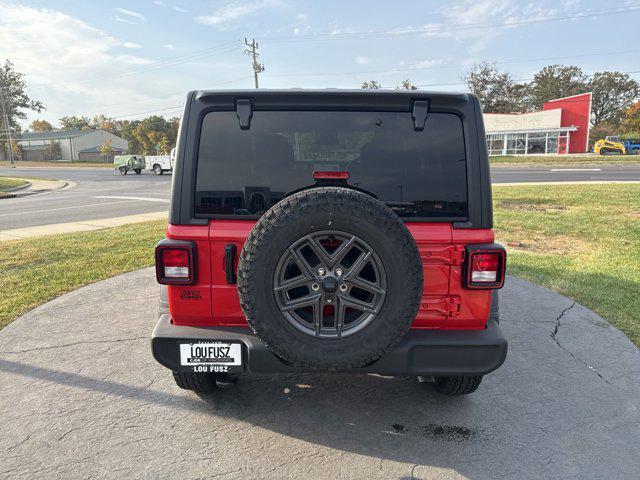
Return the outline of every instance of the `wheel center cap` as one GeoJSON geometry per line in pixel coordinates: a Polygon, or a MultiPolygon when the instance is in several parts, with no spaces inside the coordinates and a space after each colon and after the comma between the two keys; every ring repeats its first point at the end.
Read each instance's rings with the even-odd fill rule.
{"type": "Polygon", "coordinates": [[[322,280],[321,284],[324,291],[328,293],[334,293],[336,290],[338,283],[336,277],[332,276],[327,276],[322,279],[322,280]]]}

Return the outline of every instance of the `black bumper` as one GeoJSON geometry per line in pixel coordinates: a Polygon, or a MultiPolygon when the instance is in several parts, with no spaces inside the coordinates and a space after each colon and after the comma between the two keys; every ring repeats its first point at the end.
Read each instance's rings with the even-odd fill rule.
{"type": "MultiPolygon", "coordinates": [[[[395,348],[367,367],[349,370],[352,373],[371,373],[400,376],[404,375],[441,376],[464,375],[484,375],[496,369],[504,362],[507,352],[507,343],[497,322],[490,320],[486,329],[473,331],[435,330],[411,330],[395,348]]],[[[174,371],[192,372],[192,367],[180,366],[179,343],[206,340],[215,340],[239,342],[243,344],[243,357],[244,371],[259,373],[281,373],[305,371],[302,369],[290,366],[272,353],[249,328],[235,327],[196,327],[176,326],[171,323],[169,314],[162,314],[152,334],[151,344],[154,357],[162,365],[174,371]]]]}

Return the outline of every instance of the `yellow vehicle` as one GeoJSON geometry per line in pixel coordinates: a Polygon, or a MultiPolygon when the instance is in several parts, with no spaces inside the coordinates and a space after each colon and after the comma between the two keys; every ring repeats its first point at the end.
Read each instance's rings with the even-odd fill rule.
{"type": "Polygon", "coordinates": [[[614,154],[623,155],[627,154],[625,145],[621,142],[619,136],[606,136],[605,139],[601,139],[596,142],[594,146],[594,151],[596,154],[605,155],[614,154]]]}

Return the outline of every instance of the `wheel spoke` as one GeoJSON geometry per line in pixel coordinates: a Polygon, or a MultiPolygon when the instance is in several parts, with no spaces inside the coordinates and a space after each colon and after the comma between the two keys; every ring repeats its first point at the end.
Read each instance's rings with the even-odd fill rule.
{"type": "Polygon", "coordinates": [[[315,277],[313,268],[295,248],[293,246],[289,247],[289,251],[294,261],[299,267],[304,275],[306,271],[306,274],[311,277],[315,277]]]}
{"type": "Polygon", "coordinates": [[[341,302],[343,303],[345,307],[351,307],[356,309],[361,310],[367,313],[376,314],[378,313],[379,308],[373,304],[356,299],[352,297],[348,297],[346,296],[340,295],[341,302]]]}
{"type": "Polygon", "coordinates": [[[331,265],[331,258],[326,250],[311,237],[308,237],[307,243],[314,252],[320,261],[327,267],[331,265]]]}
{"type": "Polygon", "coordinates": [[[356,275],[348,280],[346,283],[352,287],[356,287],[365,291],[375,294],[380,295],[385,294],[385,290],[381,288],[377,285],[373,283],[363,279],[356,275]]]}
{"type": "Polygon", "coordinates": [[[322,327],[323,313],[323,302],[320,295],[317,300],[313,306],[313,319],[316,335],[319,336],[321,332],[322,327]]]}
{"type": "Polygon", "coordinates": [[[321,296],[320,292],[316,294],[313,294],[293,300],[285,301],[285,305],[281,309],[284,311],[289,311],[308,306],[313,306],[313,304],[317,302],[321,296]]]}
{"type": "Polygon", "coordinates": [[[306,275],[302,275],[290,280],[284,281],[276,286],[274,288],[274,292],[284,291],[301,286],[305,285],[312,280],[306,275]]]}
{"type": "Polygon", "coordinates": [[[372,251],[367,251],[360,254],[360,255],[349,269],[343,278],[344,281],[353,279],[358,276],[360,272],[372,255],[372,251]]]}
{"type": "Polygon", "coordinates": [[[342,243],[334,253],[332,256],[332,265],[339,264],[344,257],[351,249],[356,241],[356,237],[352,236],[350,239],[342,243]]]}
{"type": "Polygon", "coordinates": [[[344,326],[345,312],[346,307],[340,296],[336,297],[335,314],[335,323],[336,333],[338,338],[342,336],[342,331],[344,326]]]}

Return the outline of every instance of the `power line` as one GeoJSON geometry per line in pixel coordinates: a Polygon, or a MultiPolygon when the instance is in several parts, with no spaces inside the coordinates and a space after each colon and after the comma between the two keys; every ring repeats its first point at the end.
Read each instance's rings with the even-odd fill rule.
{"type": "Polygon", "coordinates": [[[434,25],[430,27],[418,27],[398,28],[389,30],[369,31],[342,33],[311,34],[291,36],[281,36],[265,37],[261,42],[266,43],[294,43],[310,41],[339,40],[368,38],[373,37],[398,36],[422,34],[432,35],[457,31],[471,30],[481,28],[493,28],[508,27],[578,19],[632,13],[640,11],[640,5],[632,5],[630,6],[604,10],[575,12],[569,15],[560,15],[520,21],[508,20],[501,22],[481,22],[462,25],[434,25]]]}

